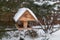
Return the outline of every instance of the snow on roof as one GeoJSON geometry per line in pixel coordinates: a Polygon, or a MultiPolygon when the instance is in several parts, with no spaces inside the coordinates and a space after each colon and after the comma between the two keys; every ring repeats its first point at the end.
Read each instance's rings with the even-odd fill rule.
{"type": "Polygon", "coordinates": [[[37,18],[32,11],[28,8],[20,8],[16,14],[15,15],[13,19],[16,21],[14,22],[17,22],[20,16],[21,17],[23,15],[26,10],[28,10],[30,13],[35,19],[35,20],[39,20],[37,18]]]}

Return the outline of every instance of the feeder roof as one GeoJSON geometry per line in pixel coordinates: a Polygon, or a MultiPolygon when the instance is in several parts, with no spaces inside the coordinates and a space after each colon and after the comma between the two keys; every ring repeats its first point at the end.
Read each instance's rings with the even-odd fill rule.
{"type": "Polygon", "coordinates": [[[18,21],[20,17],[24,14],[24,11],[25,13],[27,9],[33,17],[34,17],[36,21],[38,20],[34,13],[28,8],[20,8],[13,18],[15,21],[16,23],[18,21]]]}

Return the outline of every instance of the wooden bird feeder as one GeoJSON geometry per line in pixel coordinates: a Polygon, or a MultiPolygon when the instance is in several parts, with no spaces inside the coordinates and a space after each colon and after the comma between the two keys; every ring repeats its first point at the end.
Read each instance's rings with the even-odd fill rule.
{"type": "Polygon", "coordinates": [[[17,29],[20,30],[28,29],[28,30],[32,28],[30,27],[28,27],[28,22],[31,21],[37,21],[38,19],[37,18],[32,11],[28,8],[20,8],[16,14],[15,13],[14,20],[15,20],[17,29]],[[20,25],[20,26],[19,27],[19,25],[20,25]]]}

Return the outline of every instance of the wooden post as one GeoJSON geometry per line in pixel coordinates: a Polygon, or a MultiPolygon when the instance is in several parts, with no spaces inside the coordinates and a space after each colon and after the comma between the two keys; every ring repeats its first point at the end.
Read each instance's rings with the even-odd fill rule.
{"type": "Polygon", "coordinates": [[[23,23],[24,28],[26,29],[28,24],[27,20],[26,22],[25,20],[23,23]]]}

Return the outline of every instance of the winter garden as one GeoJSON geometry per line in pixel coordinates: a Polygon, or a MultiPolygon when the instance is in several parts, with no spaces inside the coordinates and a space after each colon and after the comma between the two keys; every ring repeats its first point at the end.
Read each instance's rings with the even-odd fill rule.
{"type": "MultiPolygon", "coordinates": [[[[22,23],[22,22],[18,21],[18,17],[20,17],[22,14],[23,13],[27,10],[31,13],[31,15],[29,14],[26,15],[26,17],[30,18],[31,15],[32,15],[32,18],[34,18],[34,20],[36,20],[36,21],[31,21],[31,22],[28,22],[29,25],[28,26],[29,26],[29,28],[31,27],[31,29],[26,29],[26,27],[25,26],[27,26],[27,22],[23,22],[25,25],[23,25],[25,27],[25,29],[22,30],[19,30],[19,28],[17,28],[18,30],[14,30],[14,31],[6,31],[6,32],[2,32],[1,35],[3,34],[3,37],[1,38],[1,40],[60,40],[60,24],[59,23],[60,22],[59,20],[60,20],[60,18],[56,18],[57,17],[57,13],[60,13],[60,11],[57,11],[60,10],[60,4],[56,4],[59,3],[59,1],[53,2],[52,1],[44,1],[44,2],[39,2],[35,0],[31,4],[32,8],[34,8],[34,10],[38,12],[38,14],[35,12],[36,14],[33,13],[34,11],[31,10],[30,8],[26,7],[20,8],[14,18],[13,18],[15,20],[15,22],[19,24],[19,23],[22,23]],[[54,22],[58,20],[58,22],[54,22]],[[29,17],[27,15],[30,15],[29,17]],[[36,17],[36,15],[39,15],[36,17]],[[21,13],[20,15],[19,13],[21,13]],[[37,17],[39,17],[37,18],[37,17]]],[[[29,4],[28,2],[22,2],[22,5],[29,4]]],[[[19,25],[20,26],[23,24],[19,25]]],[[[23,21],[25,21],[25,19],[23,21]]],[[[25,17],[25,16],[23,15],[25,17]]],[[[28,13],[28,12],[27,12],[28,13]]],[[[23,18],[23,17],[22,17],[23,18]]],[[[22,20],[22,19],[21,20],[22,20]]],[[[27,19],[26,19],[27,20],[27,19]]],[[[32,19],[33,20],[33,19],[32,19]]],[[[29,20],[30,21],[30,20],[29,20]]],[[[16,25],[15,25],[16,26],[16,25]]]]}

